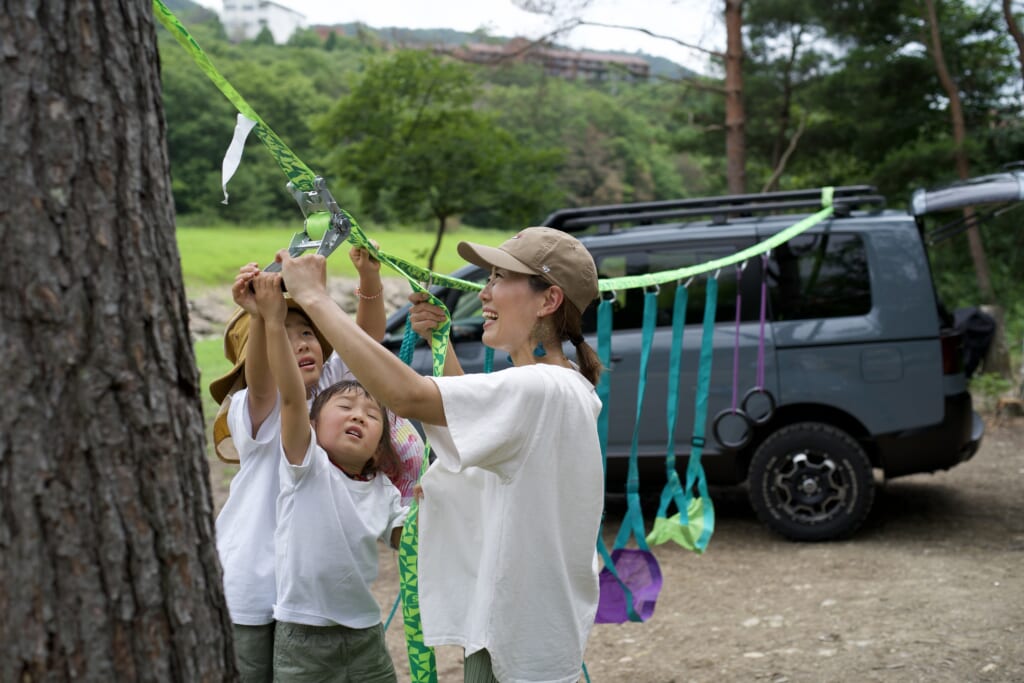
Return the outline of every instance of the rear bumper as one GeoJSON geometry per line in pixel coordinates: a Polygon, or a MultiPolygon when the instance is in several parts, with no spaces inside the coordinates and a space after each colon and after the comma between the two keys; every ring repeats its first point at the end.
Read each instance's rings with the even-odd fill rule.
{"type": "Polygon", "coordinates": [[[947,396],[945,402],[945,419],[936,425],[882,436],[877,439],[881,466],[887,478],[902,476],[917,473],[949,469],[970,459],[979,449],[984,433],[984,422],[973,409],[970,393],[965,392],[947,396]]]}

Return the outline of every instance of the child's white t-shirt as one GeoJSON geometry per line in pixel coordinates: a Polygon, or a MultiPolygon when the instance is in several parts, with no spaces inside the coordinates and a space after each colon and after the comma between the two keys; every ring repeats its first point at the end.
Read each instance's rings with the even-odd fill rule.
{"type": "Polygon", "coordinates": [[[369,588],[377,576],[377,541],[389,542],[392,530],[403,524],[408,508],[401,505],[399,492],[386,476],[379,474],[369,481],[353,480],[329,461],[327,454],[317,443],[313,432],[302,465],[289,465],[278,439],[278,459],[280,463],[280,495],[277,502],[276,558],[277,596],[274,612],[275,620],[315,626],[342,625],[352,628],[368,628],[381,622],[380,609],[369,588]]]}
{"type": "Polygon", "coordinates": [[[256,438],[252,438],[252,425],[247,404],[247,388],[233,395],[228,414],[228,423],[240,462],[239,472],[232,478],[228,498],[216,520],[217,547],[223,569],[225,596],[233,624],[262,625],[273,621],[272,607],[276,596],[274,572],[274,538],[276,496],[279,488],[277,455],[280,441],[280,410],[279,401],[260,426],[256,438]]]}
{"type": "MultiPolygon", "coordinates": [[[[261,425],[255,438],[252,437],[252,425],[247,402],[247,388],[233,394],[228,414],[228,426],[239,456],[240,470],[231,480],[228,498],[216,521],[217,546],[223,570],[225,595],[233,623],[244,625],[264,625],[273,621],[273,606],[276,600],[274,537],[276,525],[276,501],[279,493],[280,413],[279,400],[261,425]]],[[[317,393],[341,380],[351,378],[351,373],[337,354],[333,352],[324,365],[317,387],[317,393]]]]}
{"type": "Polygon", "coordinates": [[[443,399],[447,427],[423,425],[437,459],[421,479],[424,494],[419,513],[419,594],[425,641],[428,645],[460,645],[468,654],[487,648],[496,677],[506,683],[575,682],[579,677],[586,643],[595,617],[599,593],[596,543],[603,506],[604,476],[597,427],[601,404],[592,385],[577,370],[537,364],[486,374],[434,378],[443,399]]]}

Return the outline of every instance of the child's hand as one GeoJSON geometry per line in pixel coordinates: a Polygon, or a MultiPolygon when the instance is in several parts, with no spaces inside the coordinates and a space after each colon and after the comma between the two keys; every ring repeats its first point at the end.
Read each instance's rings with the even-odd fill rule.
{"type": "Polygon", "coordinates": [[[413,330],[425,340],[430,341],[433,332],[445,319],[445,311],[440,307],[428,302],[428,294],[421,292],[414,292],[408,297],[412,305],[409,315],[413,330]]]}
{"type": "Polygon", "coordinates": [[[413,497],[417,502],[422,501],[424,494],[422,486],[423,485],[416,483],[413,488],[413,497]]]}
{"type": "MultiPolygon", "coordinates": [[[[353,247],[349,253],[350,258],[360,276],[361,277],[371,274],[379,273],[381,263],[371,255],[368,250],[358,247],[353,247]]],[[[377,242],[371,239],[370,241],[375,249],[379,246],[377,242]]]]}
{"type": "Polygon", "coordinates": [[[254,292],[254,298],[259,314],[268,322],[278,322],[283,324],[287,314],[287,306],[281,286],[282,278],[281,273],[260,273],[251,280],[254,292]]]}
{"type": "Polygon", "coordinates": [[[251,281],[260,273],[259,265],[253,262],[245,265],[240,268],[232,286],[232,296],[236,304],[251,315],[254,316],[260,315],[258,309],[253,291],[250,286],[251,281]]]}

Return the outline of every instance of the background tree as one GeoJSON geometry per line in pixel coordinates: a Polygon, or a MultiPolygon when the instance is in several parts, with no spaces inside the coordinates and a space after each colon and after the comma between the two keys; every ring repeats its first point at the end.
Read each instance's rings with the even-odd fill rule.
{"type": "Polygon", "coordinates": [[[1024,35],[1016,18],[1013,13],[1011,0],[1002,0],[1002,10],[1009,31],[1013,39],[1017,49],[1021,74],[1024,78],[1024,35]]]}
{"type": "Polygon", "coordinates": [[[216,549],[198,377],[192,349],[176,245],[152,9],[149,0],[77,2],[50,0],[46,4],[6,3],[0,17],[6,57],[0,64],[0,136],[4,141],[0,178],[6,190],[0,198],[0,262],[4,275],[0,289],[0,372],[3,376],[0,445],[0,681],[221,681],[237,679],[216,549]]]}
{"type": "Polygon", "coordinates": [[[491,212],[497,220],[522,227],[521,223],[550,205],[551,182],[559,155],[556,149],[533,149],[521,145],[490,116],[473,106],[480,89],[472,70],[465,65],[422,51],[405,50],[372,60],[347,93],[317,126],[322,142],[333,151],[329,164],[338,176],[349,180],[360,189],[364,209],[383,217],[386,204],[396,217],[409,220],[430,216],[436,221],[436,240],[427,264],[431,268],[449,219],[467,212],[491,212]]]}
{"type": "Polygon", "coordinates": [[[726,51],[721,52],[688,43],[668,34],[658,33],[644,27],[605,24],[586,20],[583,15],[592,0],[514,0],[514,4],[526,11],[551,16],[561,22],[542,43],[568,33],[580,26],[598,26],[640,32],[657,39],[666,40],[705,54],[723,69],[724,77],[720,85],[710,85],[703,79],[690,72],[685,73],[679,81],[687,86],[720,93],[724,96],[724,125],[704,127],[708,133],[724,131],[725,145],[724,171],[727,190],[733,194],[743,194],[747,189],[746,118],[743,85],[743,0],[724,0],[724,20],[726,31],[726,51]]]}

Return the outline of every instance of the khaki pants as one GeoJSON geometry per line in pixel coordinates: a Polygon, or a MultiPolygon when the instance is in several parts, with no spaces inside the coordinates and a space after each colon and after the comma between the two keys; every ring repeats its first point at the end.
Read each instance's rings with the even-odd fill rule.
{"type": "Polygon", "coordinates": [[[382,623],[368,629],[354,629],[339,625],[320,627],[277,621],[273,659],[275,683],[397,683],[397,676],[387,648],[382,623]]]}
{"type": "Polygon", "coordinates": [[[275,624],[273,622],[263,625],[253,626],[233,624],[233,633],[237,665],[242,683],[272,683],[273,677],[273,657],[275,624]]]}
{"type": "Polygon", "coordinates": [[[498,683],[493,673],[491,659],[489,654],[485,648],[484,650],[480,650],[465,658],[464,663],[464,683],[498,683]]]}

